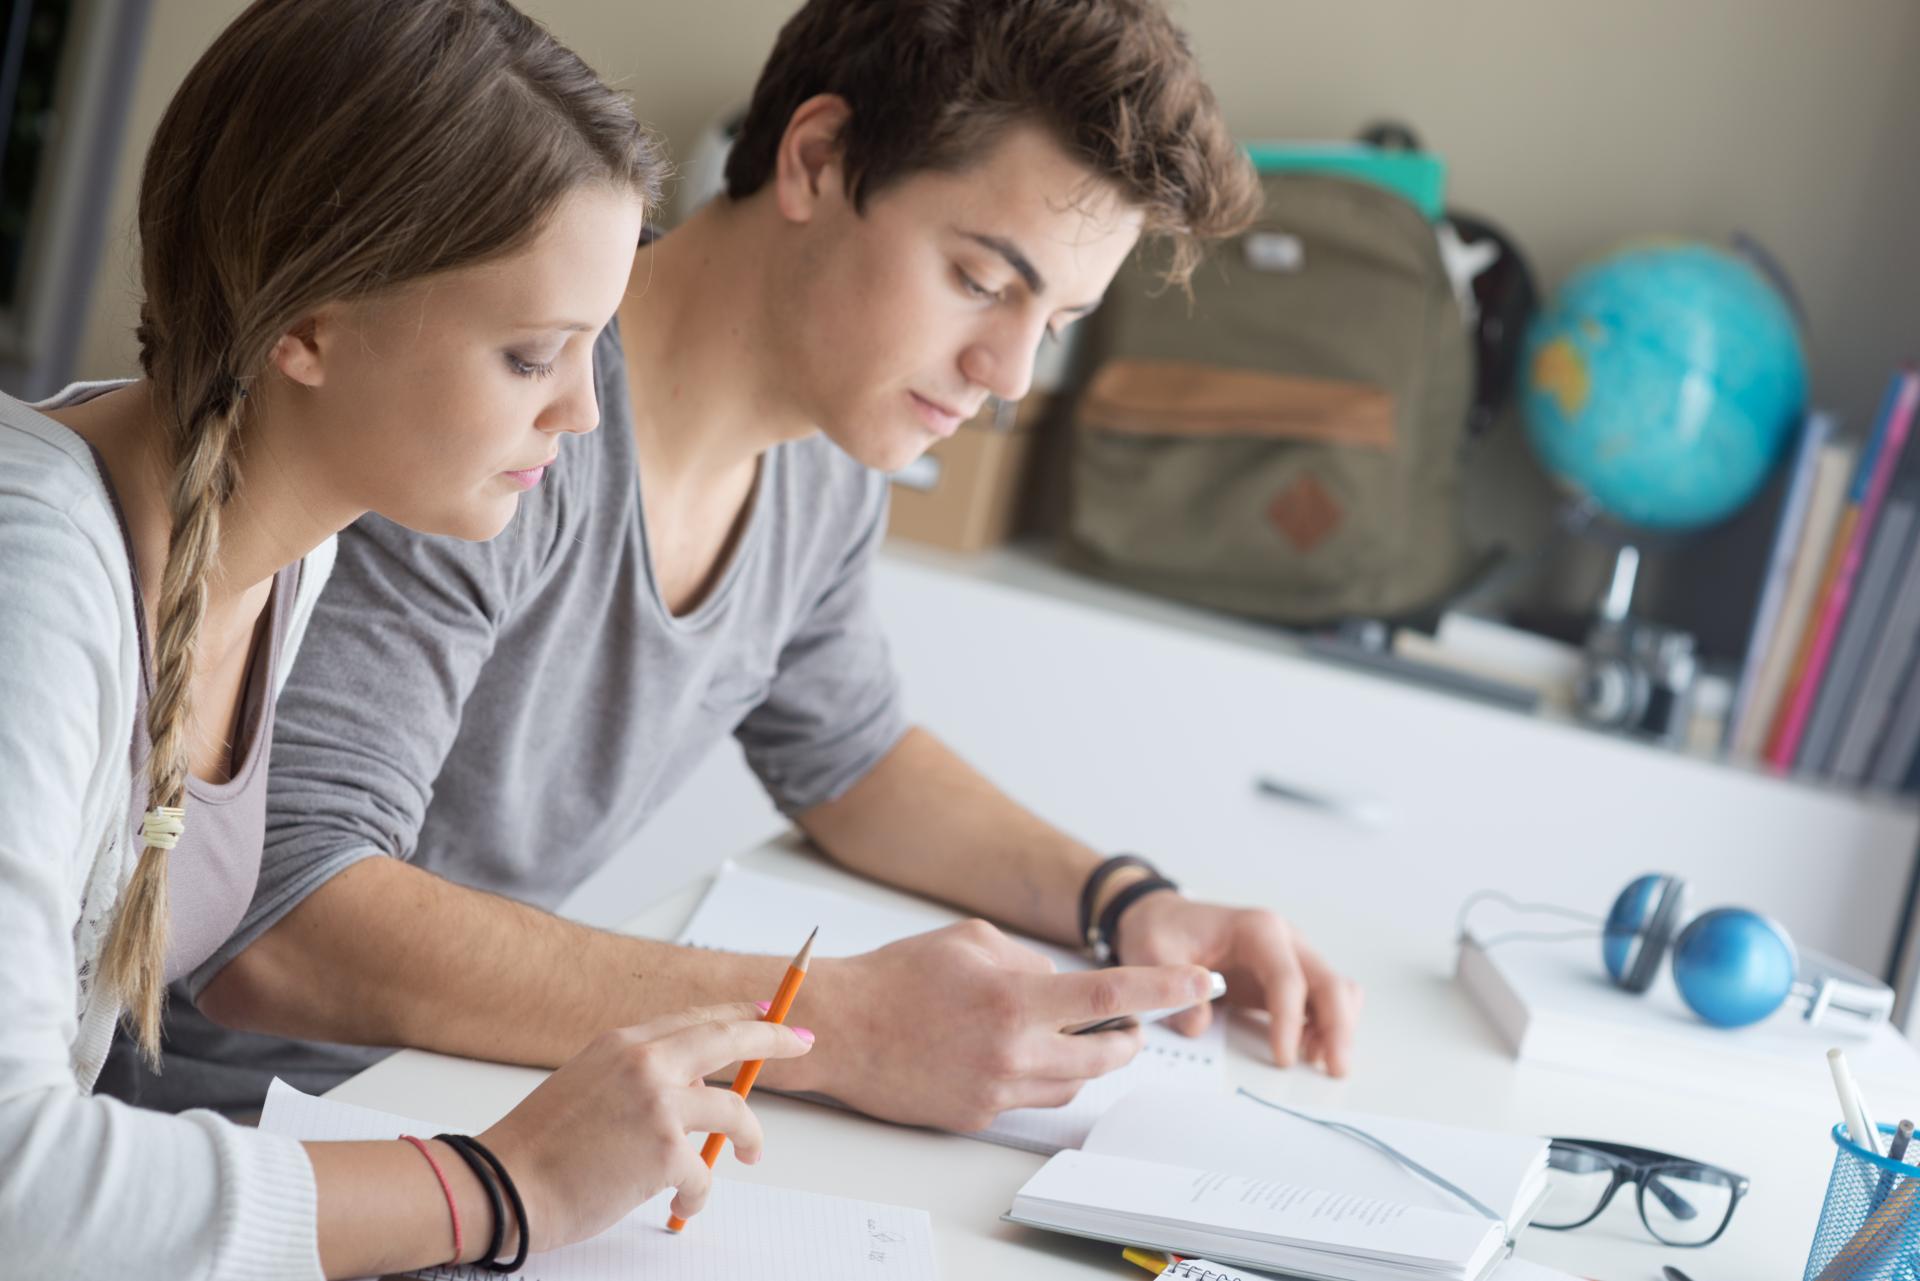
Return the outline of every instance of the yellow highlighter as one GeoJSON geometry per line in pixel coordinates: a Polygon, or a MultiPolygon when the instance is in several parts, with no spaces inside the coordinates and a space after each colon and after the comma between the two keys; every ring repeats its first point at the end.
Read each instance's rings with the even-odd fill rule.
{"type": "Polygon", "coordinates": [[[1189,1281],[1253,1281],[1253,1275],[1233,1270],[1207,1260],[1188,1256],[1174,1255],[1137,1247],[1127,1247],[1122,1250],[1124,1259],[1158,1276],[1183,1278],[1189,1281]]]}

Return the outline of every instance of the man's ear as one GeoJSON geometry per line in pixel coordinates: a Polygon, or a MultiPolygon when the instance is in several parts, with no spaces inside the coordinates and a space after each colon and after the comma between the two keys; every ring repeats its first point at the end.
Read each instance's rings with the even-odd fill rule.
{"type": "Polygon", "coordinates": [[[842,136],[852,113],[846,100],[835,94],[820,94],[805,101],[792,113],[777,152],[774,180],[777,205],[782,215],[793,223],[809,223],[824,206],[846,200],[842,136]]]}
{"type": "Polygon", "coordinates": [[[294,325],[275,344],[269,354],[269,365],[290,381],[309,388],[317,388],[325,382],[329,354],[339,318],[331,308],[323,308],[294,325]]]}

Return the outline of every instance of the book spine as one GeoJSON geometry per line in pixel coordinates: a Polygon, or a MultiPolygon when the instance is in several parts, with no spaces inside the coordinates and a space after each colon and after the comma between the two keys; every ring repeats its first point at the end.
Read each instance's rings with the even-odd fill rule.
{"type": "Polygon", "coordinates": [[[1920,667],[1910,668],[1898,697],[1886,734],[1876,751],[1869,782],[1872,787],[1890,792],[1904,790],[1910,769],[1920,748],[1920,667]]]}
{"type": "Polygon", "coordinates": [[[1752,714],[1764,661],[1778,626],[1795,555],[1801,541],[1822,452],[1834,431],[1834,420],[1826,413],[1814,412],[1806,419],[1748,640],[1724,743],[1731,749],[1752,714]]]}
{"type": "Polygon", "coordinates": [[[1757,760],[1764,754],[1771,729],[1788,688],[1788,679],[1817,601],[1816,593],[1836,535],[1854,462],[1852,446],[1835,442],[1824,451],[1805,528],[1796,556],[1779,625],[1767,650],[1752,713],[1735,742],[1735,754],[1743,760],[1757,760]]]}
{"type": "Polygon", "coordinates": [[[1891,479],[1891,473],[1910,432],[1916,399],[1920,397],[1920,378],[1909,371],[1900,375],[1896,400],[1887,419],[1885,438],[1880,448],[1873,450],[1872,470],[1865,493],[1850,524],[1830,591],[1818,610],[1818,624],[1812,631],[1806,666],[1783,710],[1782,722],[1769,751],[1769,763],[1783,772],[1791,767],[1796,757],[1865,553],[1867,540],[1891,479]]]}
{"type": "MultiPolygon", "coordinates": [[[[1840,743],[1832,772],[1835,779],[1849,784],[1862,782],[1877,748],[1888,735],[1901,685],[1912,667],[1916,646],[1920,641],[1920,555],[1914,554],[1909,536],[1906,563],[1880,641],[1868,663],[1856,707],[1840,743]]],[[[1920,524],[1920,513],[1915,513],[1911,524],[1920,524]]]]}
{"type": "MultiPolygon", "coordinates": [[[[1834,762],[1842,731],[1858,702],[1870,652],[1881,635],[1897,582],[1904,567],[1915,508],[1903,492],[1887,500],[1873,531],[1867,555],[1841,629],[1796,762],[1803,774],[1826,775],[1834,762]]],[[[1907,488],[1907,478],[1902,476],[1896,490],[1907,488]]],[[[1909,459],[1902,471],[1912,467],[1909,459]]]]}
{"type": "Polygon", "coordinates": [[[1897,372],[1890,380],[1857,463],[1817,583],[1777,707],[1767,727],[1762,759],[1771,766],[1781,746],[1794,696],[1806,676],[1823,608],[1839,573],[1887,437],[1903,385],[1904,373],[1897,372]]]}

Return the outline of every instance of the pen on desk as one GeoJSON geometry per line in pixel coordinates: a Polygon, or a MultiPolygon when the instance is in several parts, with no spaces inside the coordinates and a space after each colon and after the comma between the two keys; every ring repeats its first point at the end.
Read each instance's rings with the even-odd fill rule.
{"type": "MultiPolygon", "coordinates": [[[[788,1013],[807,972],[813,947],[818,931],[817,925],[790,964],[763,1018],[767,1022],[782,1023],[788,1013]]],[[[743,1099],[748,1096],[765,1060],[751,1060],[743,1063],[730,1088],[743,1099]]],[[[702,1159],[710,1170],[726,1140],[722,1132],[709,1133],[701,1153],[702,1159]]],[[[675,1214],[668,1221],[668,1231],[680,1232],[687,1222],[675,1214]]]]}
{"type": "Polygon", "coordinates": [[[1387,813],[1383,806],[1363,800],[1349,800],[1301,787],[1267,775],[1261,775],[1255,779],[1256,790],[1262,795],[1291,802],[1319,810],[1366,827],[1379,828],[1387,825],[1387,813]]]}
{"type": "MultiPolygon", "coordinates": [[[[1061,1029],[1064,1035],[1085,1035],[1139,1025],[1143,1026],[1158,1022],[1195,1006],[1186,1005],[1099,1019],[1061,1029]]],[[[1226,995],[1227,985],[1225,977],[1217,971],[1209,971],[1210,986],[1207,1001],[1219,1000],[1226,995]]]]}

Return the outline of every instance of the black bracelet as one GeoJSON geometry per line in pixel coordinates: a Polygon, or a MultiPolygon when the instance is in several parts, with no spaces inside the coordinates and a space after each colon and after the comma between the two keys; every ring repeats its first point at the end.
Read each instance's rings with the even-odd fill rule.
{"type": "Polygon", "coordinates": [[[502,1200],[501,1193],[490,1172],[478,1156],[466,1148],[458,1141],[461,1136],[440,1133],[434,1140],[446,1143],[469,1167],[482,1186],[491,1205],[493,1226],[489,1241],[479,1261],[482,1267],[492,1267],[491,1261],[498,1255],[503,1240],[506,1208],[502,1200]]]}
{"type": "Polygon", "coordinates": [[[483,1158],[497,1177],[514,1212],[519,1234],[516,1255],[506,1264],[488,1262],[489,1270],[501,1273],[510,1273],[518,1270],[525,1262],[529,1252],[530,1231],[523,1201],[513,1181],[504,1166],[492,1152],[476,1138],[469,1136],[450,1136],[460,1145],[470,1149],[483,1158]]]}
{"type": "Polygon", "coordinates": [[[1144,858],[1130,854],[1121,854],[1106,859],[1089,874],[1081,891],[1078,916],[1079,937],[1085,954],[1097,963],[1104,964],[1111,958],[1111,946],[1098,930],[1093,911],[1101,888],[1114,873],[1131,868],[1137,868],[1158,876],[1158,870],[1144,858]]]}
{"type": "Polygon", "coordinates": [[[1097,930],[1110,958],[1117,962],[1117,927],[1123,913],[1138,900],[1152,893],[1164,890],[1178,891],[1177,885],[1168,878],[1154,874],[1128,885],[1118,892],[1102,912],[1097,930]]]}

